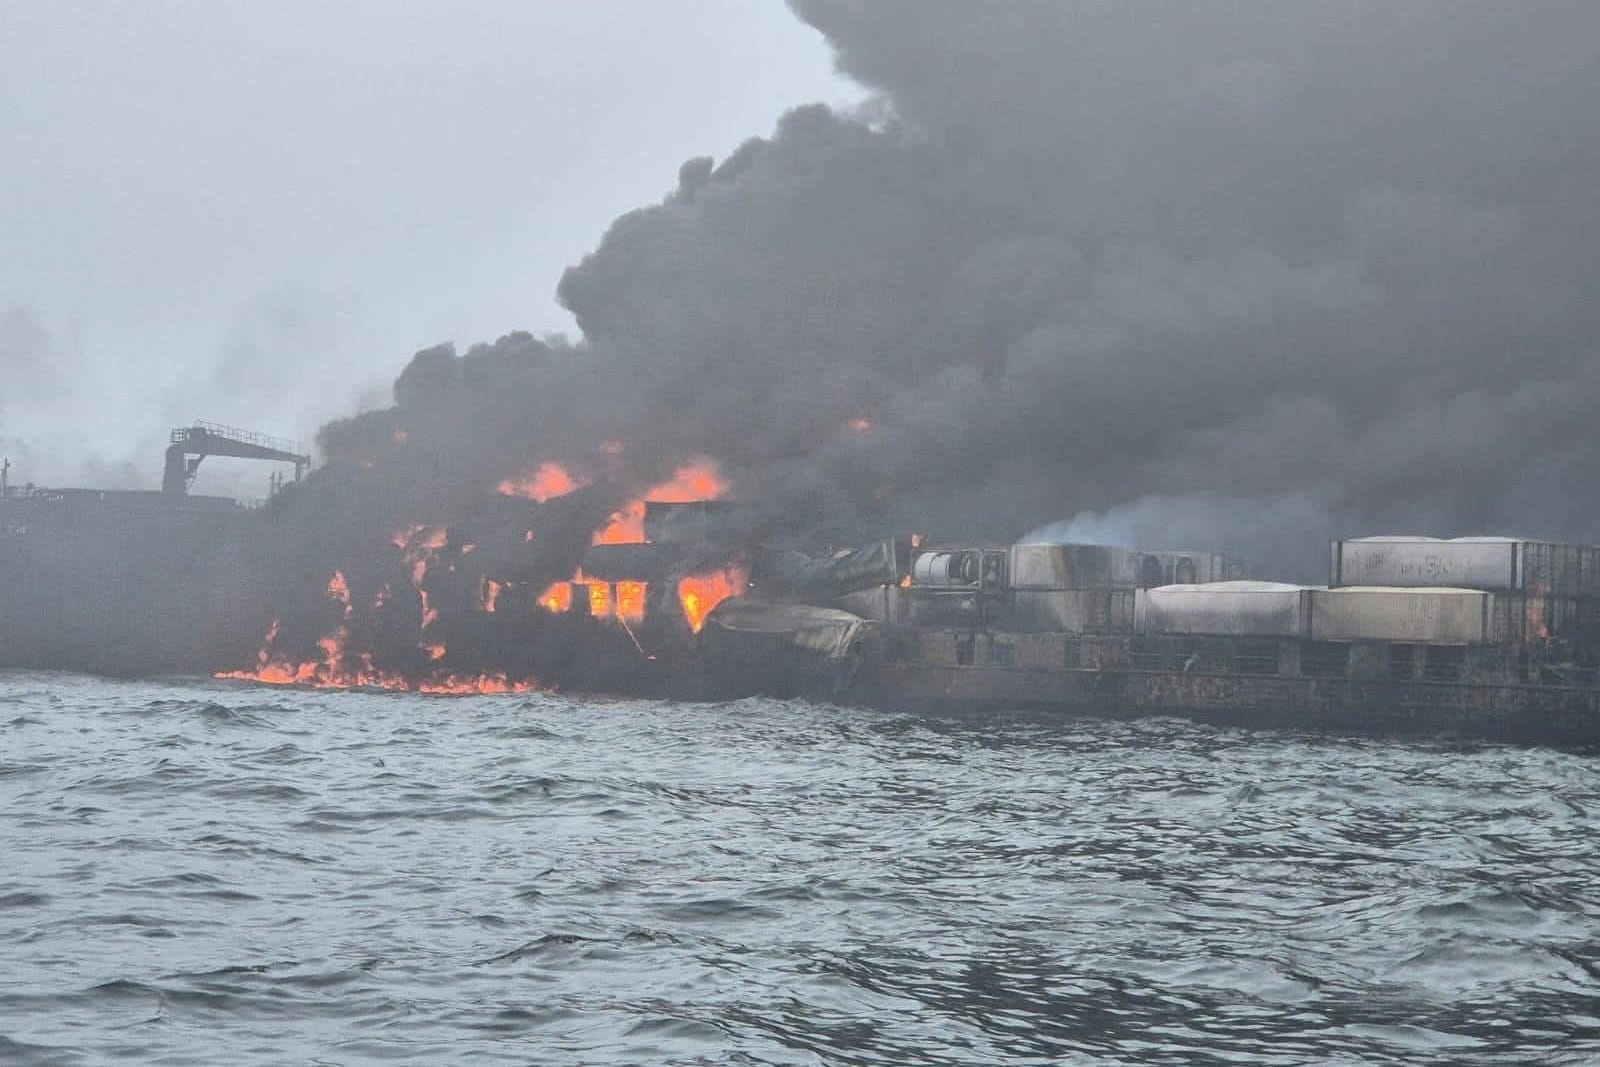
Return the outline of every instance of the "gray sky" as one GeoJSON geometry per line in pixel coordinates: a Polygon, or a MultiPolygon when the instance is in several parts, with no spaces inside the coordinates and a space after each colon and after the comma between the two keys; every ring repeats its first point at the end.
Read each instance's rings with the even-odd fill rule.
{"type": "MultiPolygon", "coordinates": [[[[167,427],[199,417],[309,438],[328,417],[388,402],[388,385],[414,349],[449,339],[465,345],[514,330],[572,330],[553,294],[562,270],[594,247],[611,220],[674,189],[679,164],[694,154],[724,156],[748,136],[767,133],[784,108],[813,99],[848,104],[862,93],[833,74],[823,38],[779,3],[747,0],[482,0],[468,4],[395,0],[237,3],[8,0],[0,9],[0,142],[9,146],[0,178],[0,444],[17,462],[14,478],[155,485],[167,427]]],[[[257,470],[216,468],[197,489],[252,491],[257,470]]]]}

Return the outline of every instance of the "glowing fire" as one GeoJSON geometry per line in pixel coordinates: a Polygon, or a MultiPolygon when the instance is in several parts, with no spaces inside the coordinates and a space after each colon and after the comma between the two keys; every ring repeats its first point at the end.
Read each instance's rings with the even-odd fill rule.
{"type": "Polygon", "coordinates": [[[857,417],[850,420],[847,424],[850,429],[858,433],[863,433],[872,429],[873,424],[869,419],[857,417]]]}
{"type": "Polygon", "coordinates": [[[539,599],[539,605],[549,612],[561,614],[569,611],[572,605],[573,593],[573,583],[569,581],[561,581],[553,584],[542,593],[539,599]]]}
{"type": "Polygon", "coordinates": [[[485,612],[494,613],[503,588],[502,583],[485,578],[481,592],[481,604],[485,612]]]}
{"type": "Polygon", "coordinates": [[[748,575],[740,568],[730,568],[705,574],[683,577],[678,584],[678,593],[685,617],[694,633],[699,634],[706,618],[715,607],[725,599],[743,594],[748,584],[748,575]]]}
{"type": "MultiPolygon", "coordinates": [[[[367,688],[435,694],[519,693],[532,690],[538,684],[531,680],[515,680],[500,672],[472,675],[437,670],[418,679],[376,668],[370,652],[352,654],[347,648],[354,608],[347,580],[341,571],[335,571],[324,592],[343,607],[338,625],[316,642],[321,654],[318,661],[297,662],[277,654],[275,646],[281,630],[280,620],[274,619],[258,652],[255,670],[220,672],[215,676],[274,685],[298,685],[336,689],[367,688]]],[[[418,646],[436,663],[446,656],[446,648],[441,643],[418,646]]]]}
{"type": "Polygon", "coordinates": [[[425,527],[419,523],[397,532],[391,536],[391,541],[395,547],[404,550],[411,542],[425,527]]]}
{"type": "Polygon", "coordinates": [[[672,479],[651,488],[641,497],[631,501],[620,510],[613,513],[607,526],[594,535],[593,544],[604,545],[645,542],[644,521],[646,502],[681,503],[719,499],[727,493],[728,487],[714,463],[707,459],[678,468],[672,479]]]}
{"type": "Polygon", "coordinates": [[[617,581],[616,586],[616,612],[619,619],[628,622],[638,622],[644,619],[646,611],[647,583],[635,581],[617,581]]]}
{"type": "Polygon", "coordinates": [[[593,618],[605,618],[611,616],[612,606],[611,588],[610,583],[602,581],[590,581],[587,586],[590,613],[593,618]]]}
{"type": "Polygon", "coordinates": [[[496,490],[503,495],[525,497],[541,503],[564,496],[588,485],[587,481],[575,476],[559,463],[544,462],[531,474],[518,479],[509,479],[500,483],[496,490]]]}

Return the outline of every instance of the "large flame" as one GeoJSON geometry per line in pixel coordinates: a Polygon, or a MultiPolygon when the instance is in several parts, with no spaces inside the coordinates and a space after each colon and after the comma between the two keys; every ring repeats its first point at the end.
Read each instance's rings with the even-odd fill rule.
{"type": "Polygon", "coordinates": [[[573,583],[569,581],[555,582],[543,592],[539,599],[540,606],[549,612],[561,614],[570,610],[573,598],[573,583]]]}
{"type": "MultiPolygon", "coordinates": [[[[420,605],[419,663],[424,656],[428,664],[405,675],[375,667],[372,653],[350,649],[355,603],[343,571],[333,572],[325,591],[342,608],[338,624],[317,640],[312,659],[303,661],[278,649],[280,623],[275,619],[261,647],[254,670],[225,672],[219,676],[272,684],[346,688],[366,687],[429,693],[522,692],[537,686],[535,680],[515,680],[502,673],[472,675],[450,670],[451,654],[431,629],[440,617],[427,588],[432,567],[453,571],[474,546],[458,543],[446,527],[417,523],[396,531],[390,539],[399,552],[420,605]]],[[[645,539],[644,520],[647,503],[687,503],[724,498],[729,488],[713,461],[701,460],[677,468],[672,477],[625,504],[591,537],[594,544],[642,543],[645,539]]],[[[590,617],[627,624],[645,621],[650,591],[647,582],[589,580],[579,570],[571,580],[552,584],[535,601],[550,613],[566,614],[580,601],[590,617]]],[[[721,600],[743,593],[748,581],[743,570],[731,568],[682,578],[676,585],[685,620],[697,634],[709,614],[721,600]]],[[[525,477],[501,482],[498,491],[543,503],[583,488],[589,481],[559,464],[544,461],[525,477]]],[[[481,573],[477,601],[484,613],[496,613],[510,587],[481,573]]],[[[393,590],[387,583],[373,597],[363,599],[363,611],[385,612],[395,600],[393,590]]],[[[624,452],[621,442],[607,442],[600,453],[614,461],[624,452]]],[[[524,540],[535,538],[530,528],[524,540]]]]}
{"type": "Polygon", "coordinates": [[[619,580],[615,586],[617,618],[625,622],[640,622],[645,618],[647,598],[647,582],[619,580]]]}
{"type": "Polygon", "coordinates": [[[697,634],[701,631],[706,618],[717,605],[727,598],[743,594],[748,585],[748,574],[740,568],[734,567],[703,574],[687,576],[680,579],[678,585],[679,600],[692,631],[697,634]]]}
{"type": "Polygon", "coordinates": [[[644,522],[646,502],[685,503],[722,498],[729,490],[714,461],[702,460],[679,468],[671,479],[653,487],[640,497],[631,501],[611,516],[608,524],[594,535],[593,544],[641,543],[645,541],[644,522]]]}
{"type": "Polygon", "coordinates": [[[586,480],[576,476],[560,464],[552,462],[542,462],[533,473],[518,478],[502,481],[497,488],[499,494],[524,497],[542,503],[564,496],[589,484],[586,480]]]}
{"type": "Polygon", "coordinates": [[[612,614],[612,599],[610,582],[590,580],[587,585],[590,615],[595,618],[606,618],[612,614]]]}
{"type": "MultiPolygon", "coordinates": [[[[258,652],[255,670],[220,672],[215,676],[274,685],[295,685],[338,689],[369,688],[439,694],[515,693],[529,691],[537,687],[536,681],[513,679],[503,673],[495,672],[472,675],[437,668],[419,679],[376,668],[370,652],[352,654],[347,650],[354,607],[347,579],[341,571],[335,571],[325,590],[327,596],[343,606],[338,626],[317,641],[321,655],[317,661],[298,662],[277,653],[276,644],[280,631],[280,620],[274,619],[258,652]]],[[[436,664],[448,654],[443,644],[425,644],[419,646],[436,664]]]]}

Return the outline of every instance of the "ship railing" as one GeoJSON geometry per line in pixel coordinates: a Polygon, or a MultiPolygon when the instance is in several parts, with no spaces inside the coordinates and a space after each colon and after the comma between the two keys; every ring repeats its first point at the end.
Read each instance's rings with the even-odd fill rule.
{"type": "Polygon", "coordinates": [[[196,420],[188,426],[174,429],[171,434],[172,443],[187,443],[193,431],[200,431],[210,436],[272,450],[299,455],[305,454],[301,443],[290,439],[276,437],[222,424],[196,420]]]}

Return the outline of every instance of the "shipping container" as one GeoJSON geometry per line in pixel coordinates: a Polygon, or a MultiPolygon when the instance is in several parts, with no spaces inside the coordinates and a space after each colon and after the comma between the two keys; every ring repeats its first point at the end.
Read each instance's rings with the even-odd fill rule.
{"type": "Polygon", "coordinates": [[[1310,597],[1310,638],[1321,642],[1380,641],[1450,645],[1482,645],[1496,642],[1494,594],[1483,590],[1440,587],[1387,587],[1365,586],[1312,590],[1310,597]]]}
{"type": "Polygon", "coordinates": [[[1019,590],[1130,589],[1137,587],[1161,584],[1161,563],[1148,554],[1120,546],[1056,543],[1016,544],[1010,549],[1010,587],[1019,590]]]}
{"type": "Polygon", "coordinates": [[[1372,537],[1331,542],[1329,583],[1336,586],[1448,587],[1519,591],[1539,595],[1574,596],[1600,596],[1600,548],[1498,537],[1469,537],[1446,540],[1422,537],[1372,537]]]}
{"type": "Polygon", "coordinates": [[[1161,567],[1161,585],[1216,583],[1247,579],[1245,564],[1240,557],[1224,552],[1174,551],[1157,551],[1148,554],[1157,560],[1161,567]]]}
{"type": "Polygon", "coordinates": [[[1496,632],[1501,642],[1522,643],[1544,640],[1568,641],[1586,647],[1600,643],[1600,600],[1593,598],[1551,596],[1517,592],[1499,592],[1495,599],[1496,632]]]}
{"type": "Polygon", "coordinates": [[[1135,608],[1135,589],[1070,589],[1066,590],[1016,590],[1012,593],[1010,606],[999,621],[999,629],[1023,633],[1124,633],[1132,631],[1135,608]]]}
{"type": "Polygon", "coordinates": [[[1214,583],[1171,585],[1138,591],[1135,608],[1135,632],[1141,634],[1175,634],[1298,637],[1309,636],[1311,589],[1302,586],[1261,581],[1231,581],[1214,583]]]}

